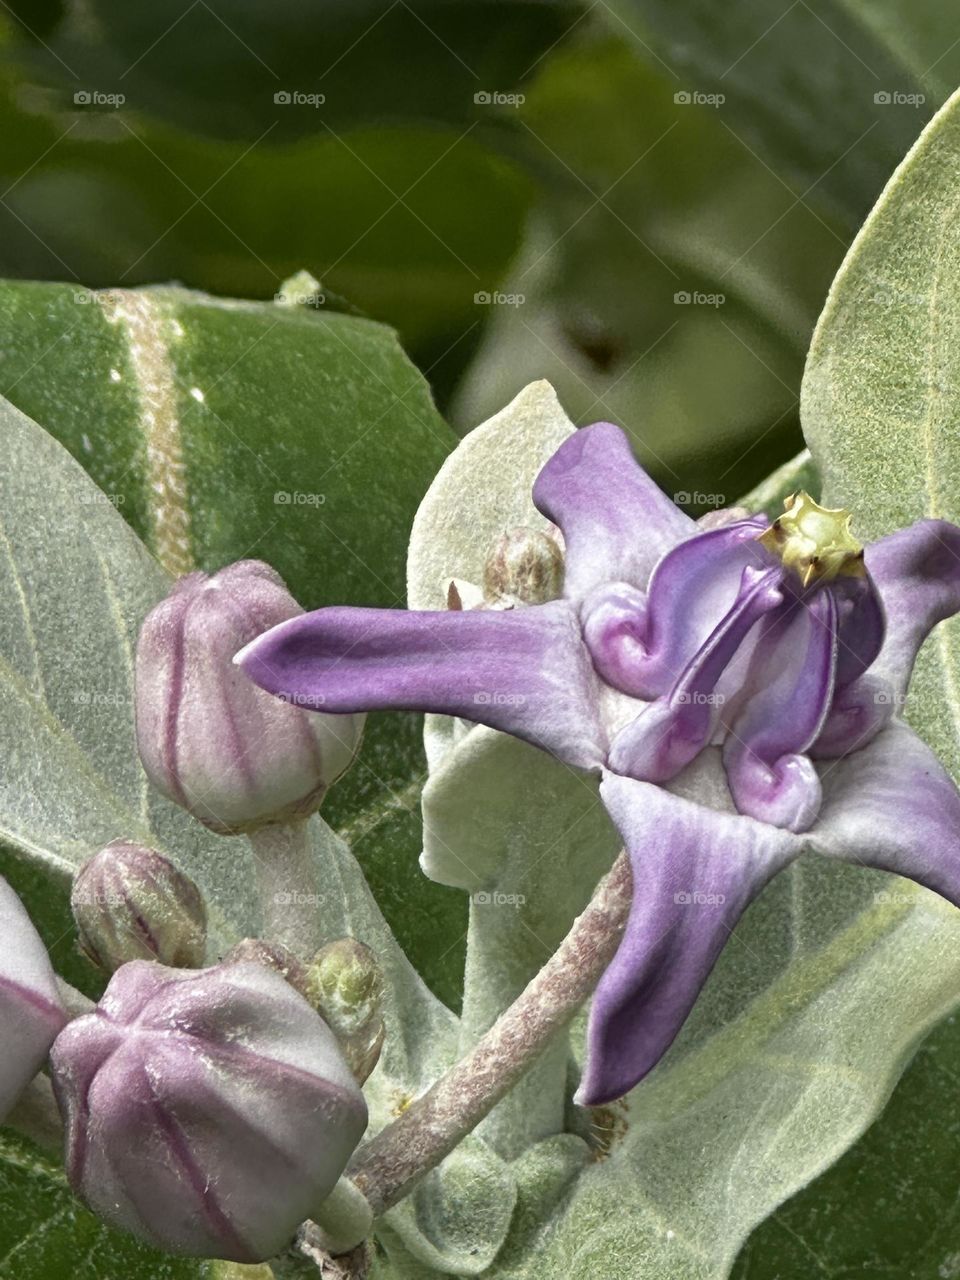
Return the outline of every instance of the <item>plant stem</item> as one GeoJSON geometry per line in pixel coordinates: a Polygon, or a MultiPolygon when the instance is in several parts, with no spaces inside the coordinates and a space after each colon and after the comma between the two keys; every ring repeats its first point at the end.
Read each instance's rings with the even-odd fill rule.
{"type": "Polygon", "coordinates": [[[584,1000],[591,994],[618,947],[629,909],[632,883],[628,857],[622,852],[605,878],[600,882],[588,907],[574,923],[558,950],[474,1048],[399,1117],[362,1148],[347,1173],[378,1217],[410,1191],[415,1183],[437,1165],[525,1074],[560,1030],[567,1026],[584,1000]]]}
{"type": "Polygon", "coordinates": [[[312,1245],[333,1256],[346,1253],[358,1247],[370,1233],[373,1221],[372,1209],[366,1199],[349,1178],[341,1177],[332,1192],[315,1211],[309,1227],[309,1240],[312,1245]]]}
{"type": "Polygon", "coordinates": [[[71,1019],[81,1016],[92,1011],[95,1007],[95,1002],[88,997],[57,974],[56,979],[60,998],[68,1014],[71,1019]]]}
{"type": "Polygon", "coordinates": [[[318,909],[320,898],[311,851],[307,824],[304,820],[266,826],[248,835],[253,850],[258,889],[261,904],[263,940],[285,946],[302,959],[311,957],[319,944],[318,909]]]}

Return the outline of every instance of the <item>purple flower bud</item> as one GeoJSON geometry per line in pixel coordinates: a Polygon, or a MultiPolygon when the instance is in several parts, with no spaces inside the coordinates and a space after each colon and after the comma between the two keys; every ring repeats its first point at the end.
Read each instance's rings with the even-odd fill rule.
{"type": "Polygon", "coordinates": [[[4,1119],[41,1066],[55,1038],[68,1020],[60,999],[54,974],[45,947],[17,895],[6,881],[0,877],[0,1123],[4,1119]]]}
{"type": "Polygon", "coordinates": [[[297,1228],[331,1192],[367,1125],[366,1105],[329,1028],[300,995],[276,973],[257,963],[226,964],[198,972],[168,969],[151,962],[133,961],[115,973],[98,1008],[72,1022],[58,1038],[51,1054],[54,1086],[66,1126],[66,1167],[71,1186],[105,1221],[171,1253],[244,1262],[264,1261],[288,1245],[297,1228]]]}
{"type": "Polygon", "coordinates": [[[82,948],[94,963],[111,972],[133,959],[155,960],[174,967],[197,968],[203,965],[206,939],[206,910],[197,886],[165,857],[150,848],[119,839],[110,843],[86,863],[74,881],[71,904],[82,948]]]}
{"type": "Polygon", "coordinates": [[[384,980],[381,968],[372,950],[364,944],[352,938],[343,938],[328,944],[315,954],[306,971],[308,999],[335,1033],[348,1063],[361,1084],[367,1079],[379,1059],[385,1033],[382,1011],[384,980]]]}
{"type": "Polygon", "coordinates": [[[303,613],[274,570],[259,561],[240,561],[211,576],[197,572],[184,577],[147,617],[140,632],[136,664],[138,744],[144,767],[153,784],[210,828],[224,834],[253,830],[266,824],[305,817],[318,808],[327,789],[351,763],[359,744],[364,716],[318,714],[315,700],[310,713],[259,690],[232,662],[236,653],[265,630],[303,613]]]}
{"type": "Polygon", "coordinates": [[[528,605],[544,603],[560,597],[563,590],[564,562],[563,552],[556,538],[547,533],[527,527],[520,527],[500,536],[486,560],[483,572],[483,590],[486,600],[495,601],[507,597],[528,605]]]}

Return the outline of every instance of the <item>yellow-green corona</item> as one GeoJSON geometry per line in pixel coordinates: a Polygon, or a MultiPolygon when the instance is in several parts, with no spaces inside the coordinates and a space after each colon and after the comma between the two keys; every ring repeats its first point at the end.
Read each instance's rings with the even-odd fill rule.
{"type": "Polygon", "coordinates": [[[850,532],[851,513],[843,509],[824,509],[805,492],[801,491],[784,499],[784,511],[758,539],[770,551],[779,557],[784,565],[797,573],[805,587],[816,581],[831,581],[839,576],[860,576],[864,575],[863,549],[850,532]]]}

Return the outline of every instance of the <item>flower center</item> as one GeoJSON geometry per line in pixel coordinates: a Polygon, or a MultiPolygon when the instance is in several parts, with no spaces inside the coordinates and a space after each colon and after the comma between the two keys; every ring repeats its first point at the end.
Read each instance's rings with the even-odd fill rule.
{"type": "Polygon", "coordinates": [[[851,515],[847,510],[823,508],[803,490],[784,499],[784,513],[757,539],[763,546],[779,558],[785,567],[797,573],[804,588],[817,581],[830,582],[839,576],[864,577],[863,549],[850,532],[851,515]]]}

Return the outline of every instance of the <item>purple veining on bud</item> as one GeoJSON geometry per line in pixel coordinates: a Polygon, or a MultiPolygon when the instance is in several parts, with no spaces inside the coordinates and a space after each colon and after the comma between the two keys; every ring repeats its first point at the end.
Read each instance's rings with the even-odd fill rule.
{"type": "Polygon", "coordinates": [[[360,1084],[367,1079],[379,1060],[385,1034],[382,1008],[384,989],[384,976],[372,949],[352,938],[343,938],[330,943],[319,950],[307,966],[307,998],[335,1033],[345,1057],[360,1084]]]}
{"type": "Polygon", "coordinates": [[[72,1022],[58,1037],[51,1054],[54,1087],[66,1126],[66,1167],[71,1186],[103,1220],[173,1254],[248,1262],[265,1261],[289,1244],[297,1228],[331,1192],[367,1125],[366,1105],[332,1034],[310,1005],[277,974],[257,963],[228,964],[197,972],[169,969],[151,962],[133,961],[116,972],[95,1011],[72,1022]]]}
{"type": "Polygon", "coordinates": [[[206,939],[206,910],[200,893],[193,881],[156,850],[124,840],[112,841],[84,864],[73,883],[71,905],[82,949],[95,964],[111,973],[130,960],[144,959],[179,968],[199,968],[204,962],[206,939]]]}
{"type": "Polygon", "coordinates": [[[18,896],[7,882],[0,876],[0,1123],[4,1119],[40,1068],[56,1037],[67,1021],[67,1015],[59,996],[56,979],[45,947],[18,896]]]}
{"type": "Polygon", "coordinates": [[[559,597],[562,593],[564,563],[562,550],[557,538],[547,532],[525,527],[519,527],[501,535],[490,552],[484,565],[482,582],[484,597],[489,601],[513,600],[522,604],[540,604],[559,597]]]}
{"type": "MultiPolygon", "coordinates": [[[[266,628],[303,613],[274,570],[258,561],[239,561],[213,575],[193,572],[176,583],[170,595],[150,612],[141,629],[136,658],[136,713],[138,746],[146,773],[158,788],[209,827],[223,834],[250,831],[263,825],[305,817],[318,808],[328,788],[352,762],[360,742],[363,715],[306,714],[293,694],[287,703],[261,693],[238,673],[232,662],[237,651],[266,628]]],[[[308,704],[313,711],[324,711],[316,698],[308,704]]]]}
{"type": "Polygon", "coordinates": [[[624,432],[607,422],[573,432],[541,470],[533,489],[534,504],[564,535],[563,598],[522,608],[425,612],[329,608],[280,624],[246,647],[238,661],[265,690],[290,689],[340,712],[393,707],[460,716],[518,736],[571,765],[602,773],[601,795],[626,844],[633,871],[634,905],[622,944],[597,989],[590,1014],[587,1062],[577,1101],[594,1106],[623,1094],[652,1069],[675,1037],[737,919],[772,875],[807,849],[911,877],[960,905],[960,795],[934,755],[898,717],[916,655],[933,625],[960,610],[960,529],[945,521],[925,519],[864,549],[853,539],[848,512],[822,508],[806,494],[791,495],[777,520],[741,512],[718,514],[700,526],[676,508],[637,465],[624,432]]]}

